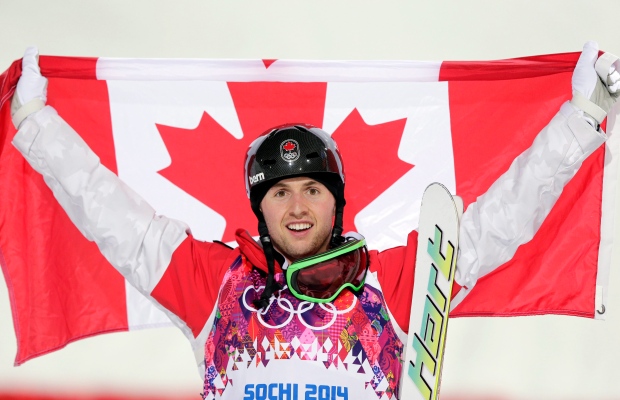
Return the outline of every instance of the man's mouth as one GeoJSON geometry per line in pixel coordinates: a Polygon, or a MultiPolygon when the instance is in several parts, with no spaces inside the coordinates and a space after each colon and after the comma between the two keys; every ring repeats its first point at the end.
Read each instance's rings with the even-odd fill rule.
{"type": "Polygon", "coordinates": [[[297,232],[306,230],[311,228],[312,226],[312,224],[308,223],[290,223],[292,224],[288,224],[287,227],[290,230],[295,231],[297,232]]]}

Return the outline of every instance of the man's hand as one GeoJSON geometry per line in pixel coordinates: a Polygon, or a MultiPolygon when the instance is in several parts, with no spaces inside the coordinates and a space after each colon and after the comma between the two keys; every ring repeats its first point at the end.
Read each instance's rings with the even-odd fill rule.
{"type": "Polygon", "coordinates": [[[17,129],[22,121],[29,115],[39,110],[45,106],[47,95],[47,79],[42,76],[40,70],[38,63],[38,49],[35,47],[28,47],[25,52],[22,61],[22,74],[17,84],[11,105],[11,113],[14,125],[17,129]]]}
{"type": "Polygon", "coordinates": [[[598,43],[590,41],[585,44],[581,55],[574,70],[572,79],[573,97],[571,104],[578,109],[583,111],[591,124],[596,127],[600,125],[613,105],[617,100],[620,93],[620,62],[617,57],[607,52],[598,58],[598,43]]]}

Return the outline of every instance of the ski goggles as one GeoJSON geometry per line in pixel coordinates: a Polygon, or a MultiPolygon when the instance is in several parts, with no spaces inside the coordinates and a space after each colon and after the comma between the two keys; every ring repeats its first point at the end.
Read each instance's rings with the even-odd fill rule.
{"type": "Polygon", "coordinates": [[[349,288],[353,291],[358,291],[363,287],[369,264],[369,258],[365,238],[349,240],[340,246],[323,253],[312,256],[295,261],[286,269],[286,282],[291,293],[298,299],[317,303],[323,303],[330,302],[336,298],[342,290],[349,288]]]}

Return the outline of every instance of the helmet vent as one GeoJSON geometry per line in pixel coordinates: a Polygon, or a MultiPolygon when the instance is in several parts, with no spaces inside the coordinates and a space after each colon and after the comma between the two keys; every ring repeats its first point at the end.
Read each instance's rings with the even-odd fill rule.
{"type": "Polygon", "coordinates": [[[316,152],[312,152],[306,155],[306,158],[309,159],[318,158],[320,157],[318,152],[314,151],[316,152]]]}
{"type": "Polygon", "coordinates": [[[261,164],[265,166],[268,166],[276,164],[276,160],[274,159],[265,159],[267,160],[262,160],[261,164]]]}

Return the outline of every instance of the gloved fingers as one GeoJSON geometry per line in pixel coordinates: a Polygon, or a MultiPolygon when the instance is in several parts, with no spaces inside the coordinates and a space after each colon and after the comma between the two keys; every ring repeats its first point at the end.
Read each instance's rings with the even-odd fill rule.
{"type": "Polygon", "coordinates": [[[599,57],[598,56],[599,49],[597,41],[589,41],[584,44],[579,60],[578,58],[577,67],[585,67],[590,68],[595,65],[595,63],[599,57]]]}
{"type": "Polygon", "coordinates": [[[47,79],[41,75],[40,68],[38,62],[38,48],[33,46],[27,48],[22,59],[22,74],[17,85],[15,95],[20,106],[23,105],[36,98],[46,102],[47,88],[47,79]]]}
{"type": "Polygon", "coordinates": [[[600,77],[604,80],[606,79],[607,75],[616,70],[619,69],[618,61],[618,57],[613,54],[609,53],[605,53],[599,57],[596,61],[595,65],[595,69],[600,77]]]}
{"type": "Polygon", "coordinates": [[[595,69],[598,75],[601,79],[606,84],[608,88],[611,93],[616,93],[617,89],[616,84],[619,80],[620,76],[619,69],[620,71],[620,61],[617,56],[610,53],[605,53],[599,57],[595,64],[595,69]]]}
{"type": "Polygon", "coordinates": [[[47,99],[47,79],[41,75],[41,73],[38,62],[38,48],[29,46],[26,50],[22,59],[22,74],[16,86],[11,105],[11,115],[15,126],[19,127],[22,121],[29,115],[43,108],[47,99]]]}
{"type": "Polygon", "coordinates": [[[614,55],[615,59],[609,68],[609,73],[606,79],[607,86],[609,91],[612,95],[620,93],[620,59],[614,55]]]}
{"type": "Polygon", "coordinates": [[[38,48],[35,46],[31,46],[26,49],[24,55],[22,59],[22,73],[25,71],[29,71],[34,72],[40,75],[40,70],[38,62],[39,56],[38,48]]]}
{"type": "Polygon", "coordinates": [[[594,66],[598,58],[598,46],[597,42],[591,41],[586,42],[573,72],[572,81],[573,92],[577,91],[586,98],[589,99],[595,88],[598,77],[597,77],[594,66]]]}
{"type": "Polygon", "coordinates": [[[619,81],[620,79],[620,72],[619,72],[616,70],[615,70],[607,76],[607,84],[609,85],[613,85],[619,81]]]}

